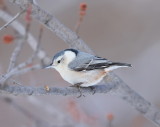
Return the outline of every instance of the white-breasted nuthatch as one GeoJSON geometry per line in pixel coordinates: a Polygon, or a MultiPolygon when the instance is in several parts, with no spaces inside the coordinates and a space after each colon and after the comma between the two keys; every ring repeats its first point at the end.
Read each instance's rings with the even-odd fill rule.
{"type": "Polygon", "coordinates": [[[95,56],[75,49],[65,49],[65,50],[58,52],[53,58],[52,63],[46,68],[53,68],[57,70],[60,74],[64,80],[68,82],[74,86],[77,86],[79,89],[80,91],[80,87],[89,87],[93,86],[97,84],[106,76],[108,72],[121,67],[131,67],[131,64],[117,62],[113,62],[107,59],[95,56]]]}

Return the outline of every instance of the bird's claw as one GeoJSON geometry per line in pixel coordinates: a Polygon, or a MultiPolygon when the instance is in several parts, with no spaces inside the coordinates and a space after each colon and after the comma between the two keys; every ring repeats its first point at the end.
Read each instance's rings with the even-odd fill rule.
{"type": "Polygon", "coordinates": [[[96,92],[96,90],[94,86],[90,86],[90,88],[93,92],[92,94],[93,96],[96,92]]]}
{"type": "Polygon", "coordinates": [[[86,96],[82,94],[81,87],[80,85],[83,83],[78,83],[76,84],[75,84],[69,87],[77,87],[80,93],[80,95],[76,98],[79,98],[83,95],[84,98],[86,96]]]}

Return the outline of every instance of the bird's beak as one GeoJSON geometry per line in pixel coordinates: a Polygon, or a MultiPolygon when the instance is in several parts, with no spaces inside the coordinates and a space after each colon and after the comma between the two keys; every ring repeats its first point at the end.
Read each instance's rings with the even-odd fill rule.
{"type": "Polygon", "coordinates": [[[51,65],[44,66],[44,69],[54,68],[54,65],[53,64],[49,64],[51,65]]]}

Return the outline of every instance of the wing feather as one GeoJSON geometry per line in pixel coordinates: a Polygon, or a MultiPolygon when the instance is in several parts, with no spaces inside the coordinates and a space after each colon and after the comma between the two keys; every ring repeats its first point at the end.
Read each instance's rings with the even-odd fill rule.
{"type": "Polygon", "coordinates": [[[98,57],[87,53],[81,52],[80,51],[77,55],[76,59],[72,61],[69,65],[70,68],[76,71],[87,71],[97,69],[103,69],[109,66],[111,66],[109,65],[113,63],[112,62],[104,58],[98,57]]]}

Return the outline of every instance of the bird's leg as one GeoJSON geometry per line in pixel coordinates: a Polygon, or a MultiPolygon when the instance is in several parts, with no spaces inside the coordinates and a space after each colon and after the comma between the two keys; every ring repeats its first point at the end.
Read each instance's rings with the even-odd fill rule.
{"type": "MultiPolygon", "coordinates": [[[[80,85],[84,83],[77,83],[69,87],[77,87],[80,93],[80,95],[76,98],[80,98],[82,95],[81,86],[80,85]]],[[[83,96],[85,97],[84,94],[83,96]]]]}
{"type": "Polygon", "coordinates": [[[77,85],[78,91],[79,89],[80,95],[76,98],[80,98],[82,96],[82,92],[80,86],[81,85],[77,85]]]}
{"type": "Polygon", "coordinates": [[[94,92],[92,94],[94,95],[96,91],[95,87],[93,86],[88,87],[94,92]]]}

